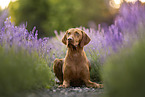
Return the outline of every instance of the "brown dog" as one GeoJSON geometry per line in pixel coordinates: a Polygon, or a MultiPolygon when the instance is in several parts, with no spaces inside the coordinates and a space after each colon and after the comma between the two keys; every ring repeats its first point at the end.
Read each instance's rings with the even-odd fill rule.
{"type": "Polygon", "coordinates": [[[88,87],[91,87],[100,88],[101,85],[90,81],[90,64],[83,49],[83,47],[89,43],[90,41],[90,39],[87,34],[83,31],[79,29],[75,28],[72,28],[68,30],[67,29],[66,33],[63,38],[62,41],[68,48],[67,53],[65,57],[65,59],[55,59],[53,69],[56,76],[59,79],[60,83],[64,83],[63,84],[59,86],[61,87],[78,86],[80,86],[84,84],[88,87]]]}

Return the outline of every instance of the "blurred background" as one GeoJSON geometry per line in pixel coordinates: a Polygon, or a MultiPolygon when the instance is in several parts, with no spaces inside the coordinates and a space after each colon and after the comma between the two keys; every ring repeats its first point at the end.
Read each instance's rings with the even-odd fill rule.
{"type": "MultiPolygon", "coordinates": [[[[97,25],[101,23],[104,27],[105,26],[112,24],[115,16],[117,13],[120,6],[123,1],[130,2],[134,2],[138,0],[0,0],[0,15],[1,15],[5,13],[8,13],[3,16],[11,16],[11,21],[17,25],[17,26],[23,24],[27,25],[28,32],[32,30],[35,25],[37,29],[39,34],[39,37],[44,37],[48,36],[50,37],[55,35],[54,30],[60,31],[64,31],[68,29],[69,28],[76,27],[80,27],[80,26],[92,28],[97,29],[97,25]]],[[[145,0],[140,0],[138,1],[145,2],[145,0]]]]}

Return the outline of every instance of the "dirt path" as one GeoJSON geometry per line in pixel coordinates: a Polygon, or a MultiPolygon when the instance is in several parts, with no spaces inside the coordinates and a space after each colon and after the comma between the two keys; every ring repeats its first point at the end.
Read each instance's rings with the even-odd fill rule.
{"type": "Polygon", "coordinates": [[[89,88],[85,87],[80,87],[82,88],[78,87],[74,87],[76,88],[72,87],[70,88],[65,88],[67,89],[61,88],[54,88],[46,90],[35,91],[30,93],[28,93],[24,96],[27,97],[101,97],[102,93],[103,95],[104,90],[102,89],[89,88]]]}

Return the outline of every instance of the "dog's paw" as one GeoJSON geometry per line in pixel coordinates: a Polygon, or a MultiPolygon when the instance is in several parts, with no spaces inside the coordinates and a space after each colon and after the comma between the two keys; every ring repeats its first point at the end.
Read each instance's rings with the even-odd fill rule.
{"type": "Polygon", "coordinates": [[[57,87],[61,88],[65,88],[65,86],[64,85],[60,85],[57,87]]]}
{"type": "Polygon", "coordinates": [[[103,84],[97,84],[96,83],[95,88],[104,88],[103,84]]]}
{"type": "Polygon", "coordinates": [[[60,85],[57,87],[62,88],[66,88],[70,86],[65,85],[60,85]]]}

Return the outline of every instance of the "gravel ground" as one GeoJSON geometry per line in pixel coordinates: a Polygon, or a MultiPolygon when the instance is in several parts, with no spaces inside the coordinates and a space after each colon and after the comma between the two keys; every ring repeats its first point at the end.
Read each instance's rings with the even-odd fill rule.
{"type": "Polygon", "coordinates": [[[102,93],[103,95],[104,90],[102,89],[89,88],[85,87],[77,87],[63,88],[54,88],[56,87],[46,90],[33,91],[29,93],[25,94],[25,97],[101,97],[102,93]]]}

